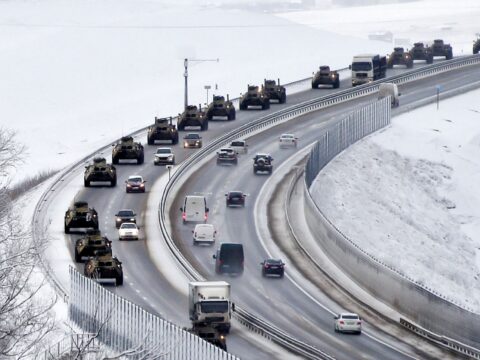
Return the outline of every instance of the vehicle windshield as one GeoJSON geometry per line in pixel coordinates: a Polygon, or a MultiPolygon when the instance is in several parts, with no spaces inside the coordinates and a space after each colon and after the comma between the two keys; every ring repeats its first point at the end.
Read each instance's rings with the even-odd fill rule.
{"type": "Polygon", "coordinates": [[[133,217],[134,212],[131,210],[122,210],[118,212],[118,216],[123,217],[133,217]]]}
{"type": "Polygon", "coordinates": [[[280,137],[284,139],[290,139],[295,137],[291,134],[284,134],[280,137]]]}
{"type": "Polygon", "coordinates": [[[347,319],[358,320],[358,316],[356,315],[342,315],[342,319],[347,319]]]}
{"type": "Polygon", "coordinates": [[[121,225],[121,228],[124,229],[136,229],[136,225],[132,223],[125,223],[121,225]]]}
{"type": "Polygon", "coordinates": [[[198,139],[201,137],[197,134],[189,134],[185,136],[185,139],[198,139]]]}
{"type": "Polygon", "coordinates": [[[282,264],[282,260],[278,259],[270,259],[266,260],[266,263],[270,265],[280,265],[282,264]]]}
{"type": "Polygon", "coordinates": [[[140,177],[136,177],[132,178],[129,178],[128,181],[130,182],[134,182],[134,183],[138,182],[142,182],[142,178],[140,177]]]}
{"type": "Polygon", "coordinates": [[[207,302],[201,302],[200,304],[201,312],[204,313],[224,313],[228,311],[228,302],[226,301],[209,301],[207,302]]]}
{"type": "Polygon", "coordinates": [[[352,70],[355,71],[370,71],[372,68],[372,64],[369,62],[356,62],[352,63],[352,70]]]}
{"type": "Polygon", "coordinates": [[[231,144],[231,146],[243,147],[244,146],[244,142],[240,141],[233,141],[231,144]]]}
{"type": "Polygon", "coordinates": [[[229,197],[242,197],[243,195],[243,193],[241,192],[235,191],[233,191],[229,193],[229,197]]]}
{"type": "Polygon", "coordinates": [[[159,148],[156,153],[159,154],[169,154],[171,153],[171,149],[167,148],[159,148]]]}

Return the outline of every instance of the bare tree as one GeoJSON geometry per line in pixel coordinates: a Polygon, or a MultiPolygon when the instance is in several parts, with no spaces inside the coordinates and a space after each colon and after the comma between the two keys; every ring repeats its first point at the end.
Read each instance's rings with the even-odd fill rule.
{"type": "Polygon", "coordinates": [[[40,291],[44,285],[42,277],[37,276],[37,249],[29,233],[23,225],[20,215],[8,195],[6,187],[10,180],[9,173],[21,159],[24,148],[15,141],[15,133],[0,127],[0,270],[0,358],[9,357],[20,359],[25,357],[32,353],[54,326],[53,318],[50,311],[56,299],[47,299],[40,291]]]}

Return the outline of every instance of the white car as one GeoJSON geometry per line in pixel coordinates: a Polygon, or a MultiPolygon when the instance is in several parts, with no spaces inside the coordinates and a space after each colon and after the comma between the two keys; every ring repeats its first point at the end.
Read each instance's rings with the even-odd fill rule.
{"type": "Polygon", "coordinates": [[[165,164],[169,164],[174,165],[175,163],[175,156],[171,148],[169,147],[158,147],[154,156],[154,165],[165,164]]]}
{"type": "Polygon", "coordinates": [[[236,141],[232,141],[229,145],[229,148],[233,149],[235,151],[240,154],[246,154],[248,151],[248,145],[245,140],[234,140],[236,141]]]}
{"type": "Polygon", "coordinates": [[[282,134],[279,139],[279,143],[280,147],[292,147],[290,146],[296,147],[298,138],[293,134],[282,134]]]}
{"type": "Polygon", "coordinates": [[[214,244],[216,239],[216,234],[217,232],[213,224],[197,224],[192,232],[193,234],[193,244],[196,245],[199,243],[214,244]]]}
{"type": "Polygon", "coordinates": [[[138,240],[139,238],[139,230],[136,223],[128,222],[126,222],[121,224],[119,230],[118,229],[119,236],[119,240],[138,240]]]}
{"type": "Polygon", "coordinates": [[[334,326],[335,332],[351,332],[360,334],[362,330],[362,320],[358,314],[352,313],[341,313],[334,317],[335,321],[335,325],[334,326]]]}

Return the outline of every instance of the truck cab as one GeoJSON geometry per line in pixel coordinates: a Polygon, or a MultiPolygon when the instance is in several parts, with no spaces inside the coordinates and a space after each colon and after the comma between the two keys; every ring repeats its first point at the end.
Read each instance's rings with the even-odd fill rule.
{"type": "Polygon", "coordinates": [[[349,67],[352,71],[352,86],[360,85],[374,81],[386,77],[387,61],[386,56],[381,56],[377,54],[365,54],[363,55],[358,55],[353,57],[352,63],[349,67]]]}

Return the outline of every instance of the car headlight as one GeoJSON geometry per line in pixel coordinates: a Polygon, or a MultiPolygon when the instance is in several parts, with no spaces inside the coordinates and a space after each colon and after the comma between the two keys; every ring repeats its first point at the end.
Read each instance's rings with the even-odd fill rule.
{"type": "Polygon", "coordinates": [[[186,147],[188,147],[188,142],[185,142],[184,145],[186,147]]]}
{"type": "Polygon", "coordinates": [[[131,218],[130,221],[133,222],[136,220],[133,218],[131,218]]]}

